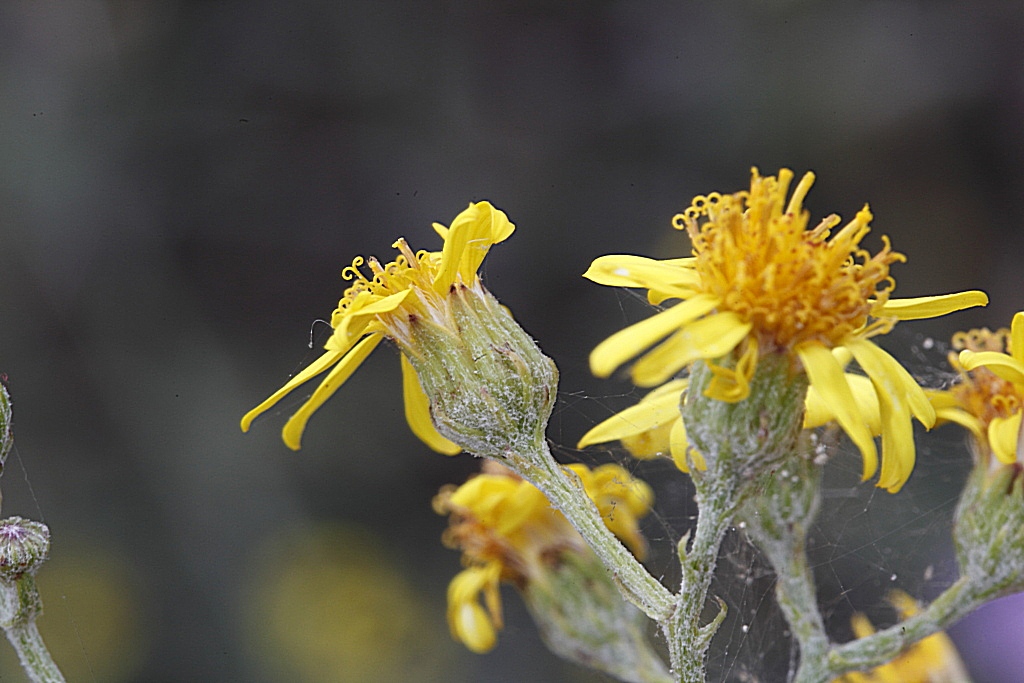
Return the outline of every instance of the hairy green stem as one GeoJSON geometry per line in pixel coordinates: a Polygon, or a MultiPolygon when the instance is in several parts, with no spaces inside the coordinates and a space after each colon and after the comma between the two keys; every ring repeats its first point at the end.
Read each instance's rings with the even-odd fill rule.
{"type": "Polygon", "coordinates": [[[545,441],[539,442],[532,453],[506,453],[502,462],[542,491],[553,506],[562,513],[583,537],[603,563],[627,598],[650,618],[660,623],[668,619],[675,609],[673,596],[658,580],[654,578],[606,526],[593,501],[587,496],[579,479],[554,460],[545,441]]]}
{"type": "Polygon", "coordinates": [[[23,668],[33,683],[64,683],[65,679],[53,660],[38,631],[35,621],[36,617],[41,611],[41,603],[34,579],[30,574],[25,574],[12,581],[0,580],[0,624],[18,655],[23,668]]]}
{"type": "Polygon", "coordinates": [[[818,606],[815,585],[807,560],[804,544],[801,538],[799,543],[794,543],[788,554],[776,553],[777,557],[769,557],[777,572],[777,581],[775,589],[776,599],[800,647],[800,663],[794,683],[815,680],[831,680],[831,676],[822,678],[820,671],[827,671],[826,665],[829,641],[818,606]]]}
{"type": "Polygon", "coordinates": [[[690,548],[687,552],[685,536],[679,543],[678,549],[682,570],[681,590],[676,595],[676,609],[670,620],[661,624],[668,644],[672,670],[678,681],[686,683],[702,683],[705,679],[705,658],[711,639],[726,616],[726,605],[719,600],[717,615],[705,627],[699,624],[715,569],[722,540],[732,521],[736,508],[736,491],[728,478],[706,477],[698,488],[699,517],[690,548]]]}
{"type": "MultiPolygon", "coordinates": [[[[971,581],[963,576],[919,613],[889,628],[866,637],[833,647],[828,656],[828,675],[834,677],[852,670],[862,670],[890,661],[908,646],[949,626],[987,601],[986,597],[979,595],[971,581]]],[[[806,683],[830,680],[827,678],[807,678],[806,683]]]]}

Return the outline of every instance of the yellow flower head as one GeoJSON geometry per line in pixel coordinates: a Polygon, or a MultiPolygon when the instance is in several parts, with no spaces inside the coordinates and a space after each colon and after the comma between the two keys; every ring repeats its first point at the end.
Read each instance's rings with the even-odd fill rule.
{"type": "Polygon", "coordinates": [[[984,457],[993,452],[998,461],[990,464],[1024,462],[1024,445],[1021,440],[1022,418],[1024,411],[1024,312],[1018,312],[1014,317],[1010,329],[1003,328],[993,332],[987,329],[974,329],[954,335],[952,341],[953,350],[949,355],[949,362],[960,374],[960,381],[948,390],[929,393],[939,419],[955,422],[969,429],[974,435],[984,457]]]}
{"type": "MultiPolygon", "coordinates": [[[[868,672],[852,672],[835,679],[832,683],[951,683],[968,680],[967,673],[951,640],[941,631],[921,640],[910,646],[891,661],[868,672]]],[[[903,621],[919,612],[919,606],[913,598],[901,591],[892,591],[887,598],[903,621]]],[[[857,639],[872,635],[876,631],[864,614],[856,613],[850,621],[857,639]]]]}
{"type": "MultiPolygon", "coordinates": [[[[532,581],[542,580],[546,568],[558,563],[564,552],[583,554],[592,552],[562,514],[554,509],[538,489],[499,464],[489,461],[484,464],[483,472],[458,487],[447,487],[435,498],[434,506],[438,514],[450,514],[450,525],[443,538],[447,546],[462,549],[465,569],[452,580],[448,593],[448,620],[453,636],[474,652],[486,652],[494,646],[497,632],[502,626],[499,583],[503,581],[523,589],[532,581]]],[[[567,466],[580,478],[586,492],[595,503],[607,526],[641,559],[646,553],[646,544],[639,531],[638,520],[649,512],[654,496],[646,483],[633,478],[617,464],[602,465],[592,470],[582,464],[567,466]]]]}
{"type": "Polygon", "coordinates": [[[728,195],[712,194],[695,198],[688,209],[674,218],[674,227],[687,230],[693,245],[692,257],[660,261],[637,256],[607,256],[596,259],[584,276],[600,284],[647,288],[650,303],[681,300],[654,316],[614,334],[595,348],[590,357],[592,372],[602,377],[649,348],[631,368],[632,380],[640,386],[657,386],[697,360],[706,362],[714,376],[705,393],[709,398],[729,402],[744,401],[760,357],[781,353],[791,358],[795,371],[805,372],[813,390],[830,406],[835,419],[862,451],[865,481],[879,468],[871,427],[834,352],[850,352],[870,380],[879,404],[883,454],[879,486],[896,492],[907,479],[915,462],[911,414],[928,427],[935,422],[935,413],[918,384],[896,360],[869,340],[890,330],[898,320],[929,318],[988,302],[984,293],[975,291],[911,299],[890,299],[894,283],[888,266],[905,258],[892,250],[884,237],[882,250],[873,255],[860,247],[872,217],[866,205],[850,222],[832,234],[841,219],[832,214],[811,229],[802,203],[815,178],[808,172],[789,196],[793,173],[785,168],[776,176],[763,177],[753,169],[750,190],[728,195]]]}
{"type": "Polygon", "coordinates": [[[341,274],[353,284],[345,291],[330,321],[334,332],[325,345],[324,354],[241,419],[242,430],[247,431],[253,420],[297,387],[330,368],[330,372],[311,396],[286,423],[282,435],[287,446],[297,451],[308,419],[347,379],[385,336],[395,341],[402,353],[403,388],[406,418],[413,432],[434,450],[451,456],[462,449],[440,435],[431,422],[428,401],[407,355],[421,353],[411,337],[411,325],[422,320],[447,329],[454,325],[447,301],[454,285],[481,288],[477,271],[491,246],[508,238],[516,228],[503,213],[486,201],[472,204],[455,218],[450,228],[435,223],[433,227],[445,241],[441,252],[413,251],[403,238],[393,243],[399,254],[393,262],[383,265],[375,258],[358,257],[341,274]]]}

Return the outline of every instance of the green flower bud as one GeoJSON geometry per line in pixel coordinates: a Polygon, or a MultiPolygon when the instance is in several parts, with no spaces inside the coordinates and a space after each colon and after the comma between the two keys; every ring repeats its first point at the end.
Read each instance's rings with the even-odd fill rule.
{"type": "Polygon", "coordinates": [[[414,368],[430,405],[430,414],[439,433],[470,453],[501,459],[507,454],[531,451],[541,442],[556,398],[558,371],[553,361],[542,353],[532,338],[520,327],[511,314],[477,281],[471,285],[455,283],[447,296],[452,321],[443,325],[425,318],[410,319],[408,348],[403,349],[414,368]]]}
{"type": "Polygon", "coordinates": [[[16,517],[0,521],[0,580],[13,581],[26,574],[32,575],[48,557],[50,536],[47,526],[41,523],[16,517]]]}
{"type": "Polygon", "coordinates": [[[543,573],[533,578],[522,592],[526,604],[533,617],[548,648],[563,658],[603,671],[623,681],[634,683],[668,682],[674,680],[648,642],[645,634],[647,620],[639,610],[625,601],[603,564],[592,553],[569,550],[560,555],[543,573]]]}

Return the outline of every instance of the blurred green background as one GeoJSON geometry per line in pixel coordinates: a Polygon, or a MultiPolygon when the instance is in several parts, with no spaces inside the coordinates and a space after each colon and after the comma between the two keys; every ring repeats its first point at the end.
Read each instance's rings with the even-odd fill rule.
{"type": "MultiPolygon", "coordinates": [[[[903,297],[982,287],[993,298],[990,308],[912,325],[913,334],[945,339],[956,328],[1007,325],[1024,291],[1024,5],[1018,1],[722,2],[419,2],[238,2],[6,0],[0,7],[0,359],[15,406],[16,448],[3,479],[4,513],[43,519],[53,530],[53,558],[38,576],[48,611],[40,622],[70,680],[95,682],[250,681],[606,681],[547,655],[517,600],[507,593],[508,625],[492,655],[474,656],[451,642],[444,620],[445,585],[459,568],[458,556],[438,542],[445,522],[429,509],[438,486],[463,480],[477,466],[468,455],[446,460],[418,443],[403,424],[397,351],[382,348],[312,420],[298,455],[280,443],[279,428],[303,399],[300,391],[242,435],[238,418],[318,354],[330,314],[345,286],[339,271],[360,253],[390,258],[393,239],[404,235],[415,248],[438,248],[430,222],[448,222],[471,200],[490,199],[520,228],[484,265],[486,283],[562,368],[561,396],[549,434],[569,447],[596,421],[636,399],[627,381],[590,378],[585,356],[598,341],[645,311],[635,299],[580,279],[591,259],[608,252],[678,257],[689,245],[668,223],[696,194],[745,188],[751,166],[817,171],[819,181],[806,203],[813,215],[851,215],[869,200],[876,217],[871,249],[885,232],[910,260],[894,270],[903,297]]],[[[885,587],[850,569],[845,541],[885,576],[899,564],[885,549],[921,556],[910,592],[951,576],[946,526],[965,462],[959,433],[950,432],[927,455],[947,469],[935,476],[925,456],[905,496],[886,500],[841,469],[830,490],[859,511],[821,529],[825,551],[819,559],[823,598],[840,636],[861,584],[875,602],[885,587]],[[910,531],[884,527],[905,513],[910,531]]],[[[1024,638],[1019,606],[955,631],[979,681],[1017,681],[1024,638]]],[[[715,675],[732,680],[779,680],[793,652],[778,627],[717,647],[715,675]]],[[[685,480],[668,466],[639,471],[656,485],[664,509],[648,530],[663,547],[693,520],[685,480]]],[[[724,568],[753,581],[754,553],[736,539],[724,568]]],[[[767,606],[771,581],[760,575],[743,600],[767,606]]],[[[22,680],[10,653],[4,652],[0,680],[22,680]]],[[[559,448],[559,455],[591,462],[604,456],[559,448]]],[[[656,572],[671,572],[668,552],[651,561],[656,572]]],[[[904,336],[895,347],[914,350],[922,337],[904,336]]]]}

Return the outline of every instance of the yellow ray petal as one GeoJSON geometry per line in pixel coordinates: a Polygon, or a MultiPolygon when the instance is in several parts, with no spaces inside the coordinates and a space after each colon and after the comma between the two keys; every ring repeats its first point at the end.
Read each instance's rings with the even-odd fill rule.
{"type": "Polygon", "coordinates": [[[369,303],[364,303],[369,297],[357,300],[351,309],[332,320],[335,330],[325,344],[326,349],[343,354],[347,352],[365,333],[367,327],[378,314],[393,312],[411,295],[412,291],[407,289],[392,295],[378,299],[369,303]]]}
{"type": "Polygon", "coordinates": [[[859,339],[846,342],[845,347],[849,349],[867,374],[877,386],[883,386],[895,402],[899,398],[905,398],[908,403],[909,411],[929,430],[935,423],[935,411],[923,390],[904,367],[889,354],[871,341],[859,339]]]}
{"type": "Polygon", "coordinates": [[[606,255],[594,260],[583,277],[602,285],[620,287],[641,287],[651,289],[670,289],[682,286],[692,288],[700,285],[700,277],[690,264],[696,259],[677,259],[669,261],[662,261],[634,255],[606,255]]]}
{"type": "Polygon", "coordinates": [[[984,292],[973,290],[951,294],[913,298],[891,299],[882,306],[881,315],[895,317],[900,320],[911,320],[937,317],[960,310],[977,306],[984,306],[988,304],[988,297],[984,292]]]}
{"type": "Polygon", "coordinates": [[[657,390],[658,396],[654,391],[638,403],[610,417],[589,430],[579,441],[576,448],[583,448],[590,445],[623,439],[642,433],[678,419],[680,395],[687,385],[689,380],[682,379],[670,382],[657,390]]]}
{"type": "Polygon", "coordinates": [[[946,421],[955,423],[971,431],[976,438],[980,439],[984,438],[985,434],[982,422],[977,418],[963,410],[958,408],[952,407],[941,408],[937,407],[936,412],[939,423],[946,421]]]}
{"type": "Polygon", "coordinates": [[[468,284],[473,281],[479,267],[492,245],[505,239],[514,232],[514,226],[504,213],[494,207],[489,202],[484,201],[472,204],[454,219],[447,233],[442,253],[441,265],[434,283],[435,291],[442,293],[448,290],[458,277],[468,284]]]}
{"type": "Polygon", "coordinates": [[[1007,464],[1016,463],[1018,456],[1018,451],[1021,447],[1019,443],[1020,438],[1023,412],[1019,410],[1014,414],[1006,418],[996,417],[990,423],[988,429],[988,440],[992,450],[1000,461],[1007,464]]]}
{"type": "Polygon", "coordinates": [[[355,370],[376,347],[384,337],[380,334],[374,334],[366,337],[339,361],[310,397],[286,423],[282,432],[282,437],[286,445],[293,450],[299,450],[301,443],[301,437],[309,418],[351,375],[355,370]]]}
{"type": "Polygon", "coordinates": [[[662,383],[688,364],[700,358],[712,359],[719,358],[733,350],[752,329],[752,324],[743,322],[738,315],[731,311],[712,315],[689,323],[656,348],[646,354],[633,366],[631,375],[635,384],[639,386],[652,386],[662,383]]]}
{"type": "Polygon", "coordinates": [[[424,393],[415,370],[405,355],[401,353],[402,382],[405,412],[405,416],[410,428],[417,437],[432,449],[445,455],[454,455],[461,452],[461,447],[442,436],[434,426],[429,409],[429,399],[424,393]]]}
{"type": "Polygon", "coordinates": [[[959,361],[965,370],[971,371],[984,366],[999,377],[1019,386],[1024,386],[1024,363],[1006,354],[991,351],[975,352],[965,349],[960,352],[959,361]]]}
{"type": "Polygon", "coordinates": [[[650,304],[657,306],[670,299],[688,299],[694,297],[700,292],[699,287],[677,286],[662,286],[658,285],[648,290],[647,299],[650,304]]]}
{"type": "Polygon", "coordinates": [[[1008,351],[1014,358],[1024,364],[1024,312],[1019,312],[1015,314],[1011,324],[1011,331],[1009,343],[1011,348],[1008,351]]]}
{"type": "Polygon", "coordinates": [[[811,384],[830,407],[840,425],[863,454],[863,480],[867,480],[875,473],[878,463],[877,450],[865,419],[858,408],[840,364],[829,350],[818,342],[807,342],[796,347],[796,351],[802,362],[811,384]]]}
{"type": "Polygon", "coordinates": [[[699,295],[687,301],[675,305],[645,320],[623,329],[604,340],[591,352],[590,359],[591,372],[598,377],[607,377],[619,366],[680,327],[711,311],[719,303],[719,299],[706,295],[699,295]]]}
{"type": "MultiPolygon", "coordinates": [[[[851,390],[859,412],[867,423],[870,433],[874,435],[881,434],[881,421],[879,403],[876,391],[870,379],[866,376],[850,373],[845,373],[845,378],[851,390]]],[[[816,388],[812,385],[808,389],[805,405],[804,428],[811,429],[822,426],[836,419],[835,415],[829,404],[825,402],[816,388]]]]}
{"type": "Polygon", "coordinates": [[[297,387],[323,372],[337,361],[344,354],[332,351],[322,355],[310,365],[301,371],[284,385],[256,407],[245,414],[241,421],[241,428],[243,432],[247,432],[255,418],[273,406],[282,398],[297,387]]]}
{"type": "Polygon", "coordinates": [[[882,422],[882,464],[877,486],[891,493],[897,493],[909,478],[915,464],[916,454],[909,406],[897,397],[883,391],[877,383],[882,422]]]}
{"type": "Polygon", "coordinates": [[[698,470],[706,470],[706,463],[701,453],[689,445],[683,420],[681,418],[673,425],[670,436],[670,450],[674,463],[683,472],[690,472],[690,464],[698,470]]]}

